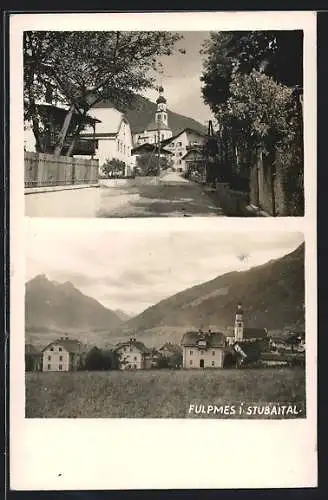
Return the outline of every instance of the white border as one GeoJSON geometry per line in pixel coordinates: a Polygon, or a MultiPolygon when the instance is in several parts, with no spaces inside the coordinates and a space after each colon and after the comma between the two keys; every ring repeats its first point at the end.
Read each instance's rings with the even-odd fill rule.
{"type": "Polygon", "coordinates": [[[19,490],[205,488],[227,488],[306,487],[317,486],[316,423],[316,211],[316,15],[312,12],[281,12],[128,14],[13,14],[10,20],[10,73],[11,223],[11,314],[10,461],[10,488],[19,490]],[[100,231],[106,229],[163,231],[167,229],[191,231],[303,231],[306,243],[306,320],[308,340],[307,351],[307,419],[295,421],[152,420],[116,419],[24,419],[24,232],[26,223],[32,232],[50,223],[55,230],[64,224],[74,230],[100,231]],[[87,30],[116,29],[165,30],[197,30],[304,29],[304,70],[305,158],[306,214],[304,218],[257,219],[206,219],[202,218],[147,220],[112,220],[94,219],[87,221],[67,219],[56,220],[24,219],[23,169],[22,34],[24,29],[52,30],[75,29],[87,30]]]}

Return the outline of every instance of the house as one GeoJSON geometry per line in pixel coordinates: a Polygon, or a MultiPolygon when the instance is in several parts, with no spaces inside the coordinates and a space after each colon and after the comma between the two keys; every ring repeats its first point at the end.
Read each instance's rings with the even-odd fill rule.
{"type": "Polygon", "coordinates": [[[183,368],[188,369],[213,368],[222,368],[224,363],[225,349],[226,345],[225,336],[223,333],[210,331],[206,332],[200,331],[190,331],[184,334],[181,343],[183,351],[183,368]]]}
{"type": "Polygon", "coordinates": [[[118,344],[114,349],[114,351],[118,357],[119,369],[123,370],[136,369],[144,369],[149,367],[149,357],[151,353],[151,350],[145,346],[142,342],[138,341],[134,338],[130,338],[129,341],[118,344]]]}
{"type": "Polygon", "coordinates": [[[184,161],[184,171],[192,176],[194,174],[198,175],[199,180],[206,183],[206,157],[204,151],[203,145],[195,145],[193,146],[187,146],[187,151],[184,156],[181,157],[181,161],[184,161]]]}
{"type": "MultiPolygon", "coordinates": [[[[62,126],[69,111],[67,106],[39,102],[36,104],[40,126],[40,139],[42,146],[43,152],[50,154],[54,152],[62,126]]],[[[95,127],[99,120],[89,115],[83,118],[82,128],[88,128],[92,131],[87,138],[80,137],[76,142],[72,151],[72,156],[94,156],[97,148],[97,142],[94,135],[95,127]]],[[[30,121],[25,121],[24,126],[24,151],[36,152],[36,142],[34,134],[32,130],[32,125],[30,121]]],[[[72,141],[72,136],[73,132],[82,119],[77,111],[75,111],[72,116],[69,127],[67,132],[67,136],[63,144],[62,155],[66,154],[72,141]]]]}
{"type": "Polygon", "coordinates": [[[74,339],[70,339],[67,337],[62,337],[48,344],[42,351],[42,371],[74,371],[80,368],[84,358],[85,353],[85,349],[81,342],[74,339]]]}
{"type": "Polygon", "coordinates": [[[188,151],[195,150],[199,150],[206,141],[206,136],[203,134],[193,129],[189,128],[186,128],[181,131],[175,135],[161,142],[162,146],[164,147],[173,153],[173,168],[180,172],[187,172],[188,163],[185,157],[188,151]]]}
{"type": "Polygon", "coordinates": [[[94,133],[90,128],[86,130],[81,135],[82,138],[88,138],[95,137],[98,146],[95,158],[99,158],[99,163],[100,167],[108,160],[116,159],[124,163],[125,167],[124,175],[128,176],[132,174],[135,164],[135,159],[131,153],[133,147],[132,134],[129,122],[124,114],[116,109],[108,106],[105,102],[99,102],[89,111],[89,115],[97,120],[94,133]]]}
{"type": "Polygon", "coordinates": [[[25,344],[25,371],[41,371],[42,369],[42,355],[40,351],[34,346],[31,344],[25,344]]]}
{"type": "Polygon", "coordinates": [[[161,85],[158,90],[159,95],[156,101],[157,106],[154,118],[147,126],[145,130],[136,132],[133,137],[134,144],[137,146],[144,144],[155,144],[163,141],[173,136],[172,131],[168,124],[167,103],[166,99],[164,96],[164,90],[161,85]]]}
{"type": "Polygon", "coordinates": [[[176,354],[181,354],[181,348],[179,345],[171,343],[172,342],[168,342],[166,343],[158,349],[158,351],[164,358],[168,358],[176,354]]]}

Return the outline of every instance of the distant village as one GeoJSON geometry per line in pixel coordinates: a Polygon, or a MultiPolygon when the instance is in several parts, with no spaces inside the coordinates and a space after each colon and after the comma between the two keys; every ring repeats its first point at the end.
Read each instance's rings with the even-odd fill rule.
{"type": "Polygon", "coordinates": [[[254,328],[245,324],[243,306],[238,303],[234,320],[233,332],[230,336],[221,332],[208,330],[188,331],[182,336],[180,345],[169,342],[165,343],[158,349],[146,346],[143,342],[134,337],[109,349],[100,349],[95,346],[88,348],[78,340],[64,336],[54,340],[41,350],[30,344],[25,345],[25,371],[62,372],[85,370],[140,370],[163,369],[200,369],[244,368],[294,366],[305,366],[305,332],[292,332],[283,338],[270,336],[266,328],[254,328]]]}

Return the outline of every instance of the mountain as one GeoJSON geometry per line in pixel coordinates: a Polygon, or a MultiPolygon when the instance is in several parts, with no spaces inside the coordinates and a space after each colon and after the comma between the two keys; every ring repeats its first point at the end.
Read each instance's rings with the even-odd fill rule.
{"type": "Polygon", "coordinates": [[[241,302],[245,311],[245,326],[264,327],[271,331],[297,327],[304,328],[304,244],[291,253],[280,258],[242,272],[230,272],[200,285],[192,287],[166,299],[151,307],[122,325],[116,331],[126,335],[137,335],[141,340],[159,343],[155,336],[160,336],[160,342],[169,340],[180,343],[181,333],[188,328],[217,328],[226,332],[232,328],[237,303],[241,302]]]}
{"type": "MultiPolygon", "coordinates": [[[[153,120],[157,106],[156,104],[137,94],[133,103],[133,106],[122,108],[119,110],[125,113],[130,124],[132,133],[136,133],[145,130],[149,122],[153,120]]],[[[185,128],[191,128],[202,133],[206,133],[206,127],[192,118],[173,112],[168,109],[168,123],[174,135],[185,128]]],[[[106,106],[111,108],[115,106],[109,101],[104,101],[93,106],[96,108],[106,106]]]]}
{"type": "Polygon", "coordinates": [[[122,320],[119,315],[102,305],[94,299],[82,294],[71,282],[59,283],[51,281],[44,275],[39,275],[26,283],[25,298],[25,325],[27,331],[45,331],[68,332],[76,330],[87,332],[89,331],[108,330],[121,324],[122,320]]]}
{"type": "Polygon", "coordinates": [[[117,309],[114,311],[115,313],[122,321],[128,321],[132,316],[128,314],[124,311],[120,309],[117,309]]]}

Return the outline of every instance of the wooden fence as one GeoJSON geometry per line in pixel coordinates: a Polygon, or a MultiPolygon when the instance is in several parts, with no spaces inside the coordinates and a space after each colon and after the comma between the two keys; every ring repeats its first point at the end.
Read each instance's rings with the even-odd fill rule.
{"type": "Polygon", "coordinates": [[[97,184],[99,176],[99,164],[98,160],[93,160],[81,158],[76,158],[65,156],[55,156],[50,154],[30,152],[24,152],[25,184],[26,188],[37,187],[87,184],[97,184]]]}

